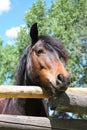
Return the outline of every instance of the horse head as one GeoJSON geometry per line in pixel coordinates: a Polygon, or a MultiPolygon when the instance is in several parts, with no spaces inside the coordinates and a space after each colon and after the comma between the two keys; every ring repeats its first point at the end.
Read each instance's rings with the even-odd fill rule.
{"type": "Polygon", "coordinates": [[[50,91],[51,89],[52,94],[55,94],[56,91],[65,91],[70,82],[69,75],[62,62],[61,59],[64,59],[65,61],[69,58],[68,57],[67,53],[63,46],[58,40],[59,39],[54,38],[50,36],[44,35],[40,35],[39,37],[38,32],[37,23],[36,23],[31,27],[30,32],[30,36],[32,41],[30,46],[29,48],[29,52],[27,56],[26,73],[27,84],[36,85],[36,86],[40,86],[45,89],[50,91]]]}

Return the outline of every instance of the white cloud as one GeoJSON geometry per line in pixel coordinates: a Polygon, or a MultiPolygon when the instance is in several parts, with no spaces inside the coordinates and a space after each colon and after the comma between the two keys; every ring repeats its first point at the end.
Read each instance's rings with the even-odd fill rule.
{"type": "Polygon", "coordinates": [[[16,38],[19,31],[20,31],[20,27],[13,27],[10,29],[6,30],[5,35],[10,38],[16,38]]]}
{"type": "Polygon", "coordinates": [[[0,0],[0,15],[4,12],[9,11],[10,10],[10,6],[11,4],[10,0],[0,0]]]}

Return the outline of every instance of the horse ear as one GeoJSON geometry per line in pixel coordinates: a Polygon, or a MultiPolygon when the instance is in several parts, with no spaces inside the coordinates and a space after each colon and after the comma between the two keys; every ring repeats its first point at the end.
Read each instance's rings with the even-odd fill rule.
{"type": "Polygon", "coordinates": [[[38,32],[37,23],[34,23],[31,28],[30,31],[30,36],[32,41],[32,45],[34,45],[38,40],[38,32]]]}

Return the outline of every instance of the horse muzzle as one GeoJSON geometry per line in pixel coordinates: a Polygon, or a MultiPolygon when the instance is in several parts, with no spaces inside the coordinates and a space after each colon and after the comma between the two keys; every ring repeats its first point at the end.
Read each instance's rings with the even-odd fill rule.
{"type": "Polygon", "coordinates": [[[67,78],[65,77],[61,74],[57,75],[56,81],[52,83],[51,81],[50,83],[52,94],[53,95],[57,94],[55,93],[60,93],[65,91],[68,87],[70,83],[70,78],[68,76],[67,78]]]}

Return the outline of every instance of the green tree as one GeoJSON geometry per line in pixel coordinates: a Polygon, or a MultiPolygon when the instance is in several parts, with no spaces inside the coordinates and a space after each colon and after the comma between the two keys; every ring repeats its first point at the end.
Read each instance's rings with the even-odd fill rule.
{"type": "Polygon", "coordinates": [[[42,34],[50,34],[50,27],[48,10],[46,7],[45,1],[43,0],[38,0],[37,2],[33,4],[31,8],[25,13],[25,21],[27,25],[28,29],[29,28],[31,27],[33,23],[37,22],[39,27],[39,33],[42,34]]]}
{"type": "Polygon", "coordinates": [[[8,84],[10,82],[11,83],[14,79],[14,74],[18,60],[17,54],[17,50],[16,47],[8,45],[4,46],[6,47],[1,46],[1,50],[0,53],[1,51],[0,60],[0,84],[8,84]]]}
{"type": "Polygon", "coordinates": [[[29,29],[27,27],[23,27],[20,29],[20,33],[19,31],[18,36],[15,41],[16,43],[16,47],[18,54],[19,59],[22,54],[24,49],[25,51],[25,49],[30,43],[29,33],[29,29]]]}
{"type": "MultiPolygon", "coordinates": [[[[38,23],[39,30],[40,34],[46,34],[50,35],[54,37],[60,37],[60,38],[62,42],[65,46],[68,52],[69,56],[69,60],[67,64],[67,68],[69,71],[71,78],[71,82],[72,82],[71,86],[73,86],[75,85],[77,81],[79,81],[85,84],[86,83],[87,72],[86,74],[87,66],[83,67],[82,62],[82,57],[83,51],[86,55],[87,58],[87,49],[86,43],[83,47],[82,38],[85,40],[86,39],[87,39],[87,1],[85,0],[56,0],[52,2],[50,7],[48,8],[47,8],[45,3],[44,0],[38,0],[37,2],[33,4],[31,8],[25,13],[25,18],[26,26],[21,28],[21,29],[16,40],[15,41],[15,46],[10,46],[2,47],[1,44],[0,44],[1,52],[3,52],[0,56],[0,77],[5,77],[5,74],[8,72],[7,76],[6,74],[7,78],[10,73],[12,79],[13,79],[14,71],[15,69],[13,68],[16,68],[17,62],[23,52],[23,51],[29,44],[31,40],[29,36],[29,30],[31,25],[36,22],[38,23]],[[80,79],[79,74],[83,74],[83,78],[81,78],[80,79]],[[11,61],[13,60],[9,60],[13,58],[15,60],[11,61]],[[84,38],[82,37],[85,37],[85,39],[84,38]]],[[[7,79],[3,78],[0,83],[2,83],[7,79]]]]}
{"type": "MultiPolygon", "coordinates": [[[[80,80],[79,77],[79,73],[82,73],[84,68],[83,68],[81,64],[82,56],[82,44],[80,40],[80,38],[82,34],[82,30],[84,30],[86,29],[87,17],[87,1],[83,0],[74,0],[76,1],[68,0],[56,0],[56,1],[52,3],[51,8],[49,10],[49,16],[51,20],[50,23],[53,33],[54,36],[58,36],[61,37],[63,45],[64,43],[68,51],[70,59],[68,63],[67,67],[69,70],[71,77],[72,84],[73,83],[75,83],[80,80]]],[[[85,80],[84,81],[85,83],[85,80]]],[[[72,85],[73,87],[73,84],[72,85]]]]}

